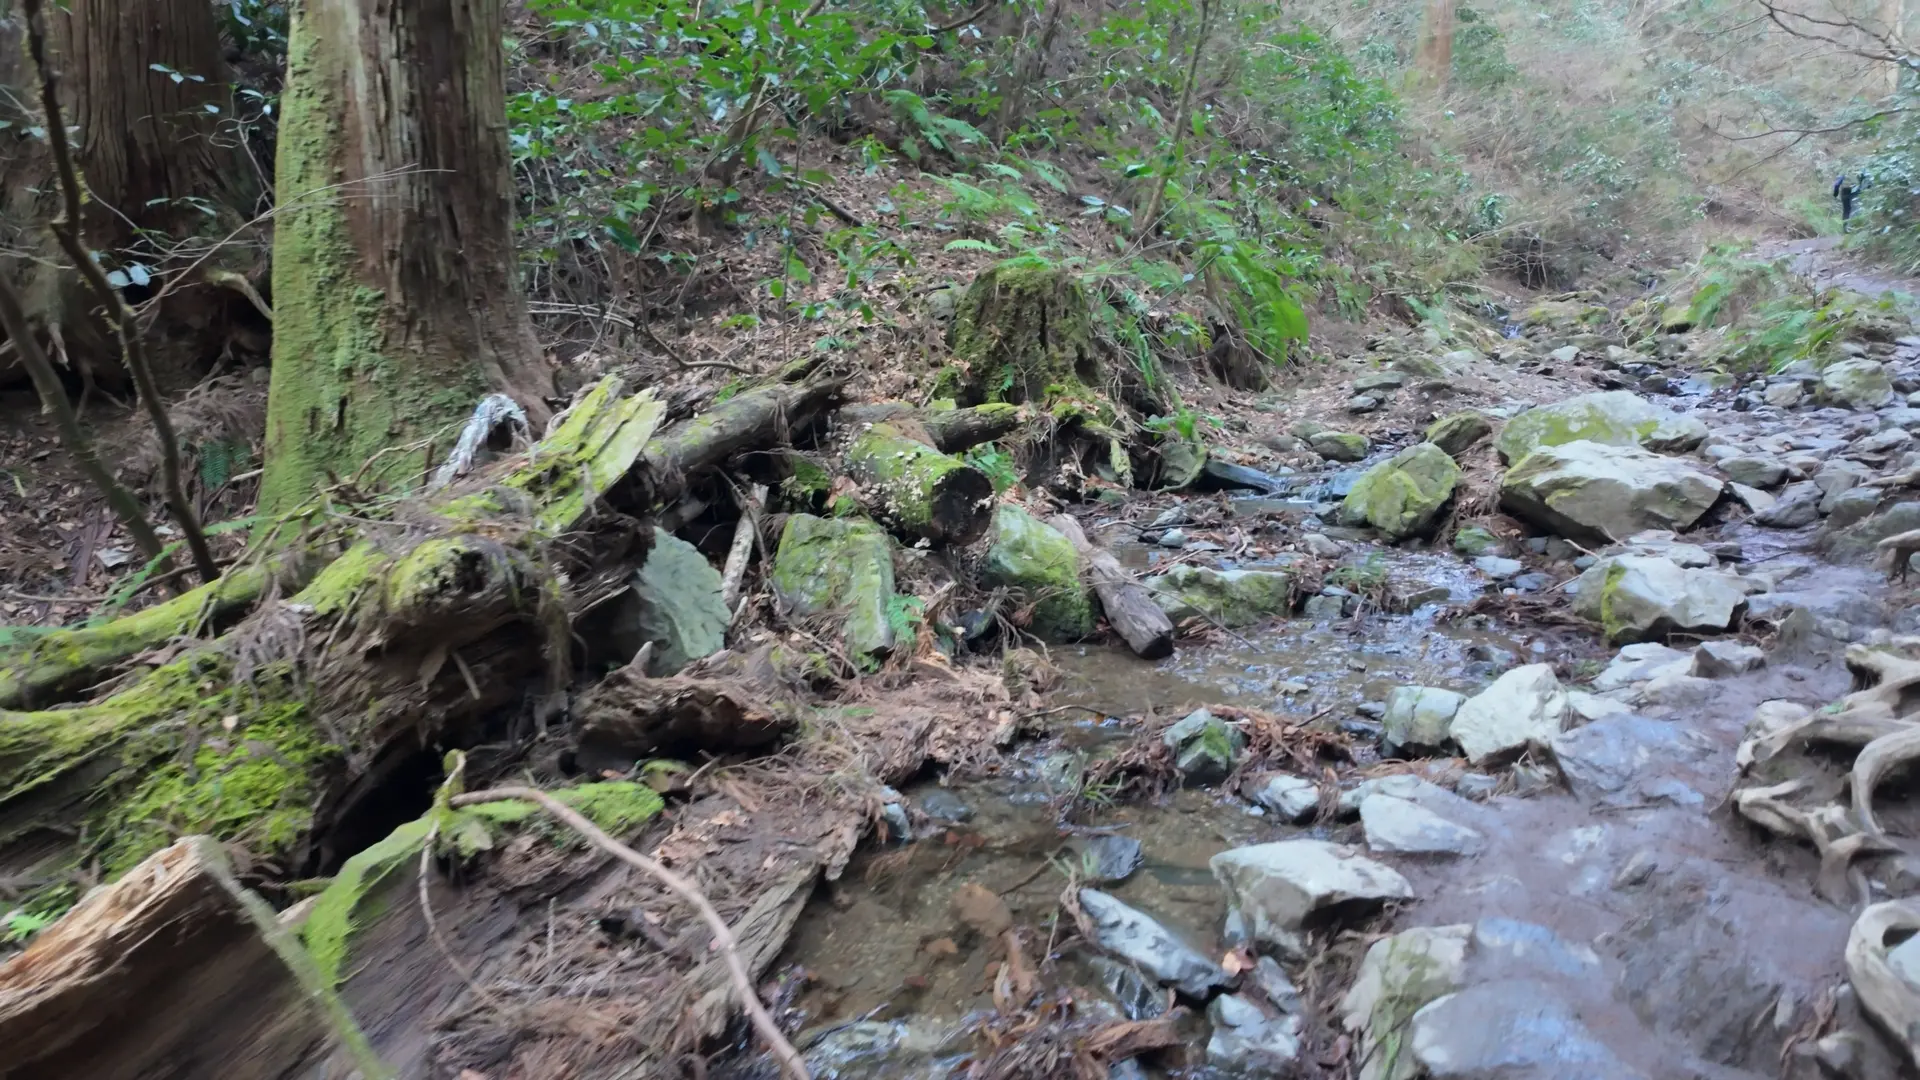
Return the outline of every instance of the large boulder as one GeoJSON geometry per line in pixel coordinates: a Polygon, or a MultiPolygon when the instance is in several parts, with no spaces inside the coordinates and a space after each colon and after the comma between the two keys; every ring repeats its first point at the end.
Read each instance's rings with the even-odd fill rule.
{"type": "Polygon", "coordinates": [[[1376,853],[1431,855],[1471,855],[1482,849],[1486,838],[1479,831],[1449,819],[1412,801],[1377,792],[1361,800],[1359,810],[1369,849],[1376,853]]]}
{"type": "Polygon", "coordinates": [[[1645,1074],[1628,1066],[1592,1034],[1550,983],[1529,979],[1491,981],[1447,995],[1423,1007],[1413,1016],[1405,1043],[1420,1073],[1434,1080],[1644,1080],[1645,1074]]]}
{"type": "Polygon", "coordinates": [[[1738,576],[1713,570],[1684,568],[1665,557],[1629,554],[1603,557],[1579,577],[1572,607],[1574,614],[1600,623],[1609,641],[1616,644],[1661,639],[1673,633],[1721,632],[1729,629],[1746,602],[1747,591],[1738,576]]]}
{"type": "Polygon", "coordinates": [[[1890,375],[1882,363],[1865,357],[1842,359],[1829,365],[1821,373],[1817,396],[1828,403],[1857,408],[1877,408],[1890,402],[1894,394],[1890,375]]]}
{"type": "Polygon", "coordinates": [[[1350,524],[1370,524],[1391,541],[1419,535],[1429,530],[1450,497],[1461,473],[1458,465],[1448,453],[1432,443],[1419,443],[1364,471],[1344,501],[1344,516],[1350,524]]]}
{"type": "Polygon", "coordinates": [[[1534,524],[1573,539],[1598,543],[1613,542],[1649,528],[1677,531],[1690,527],[1718,500],[1725,482],[1682,460],[1659,455],[1634,447],[1579,441],[1536,449],[1508,471],[1501,482],[1501,508],[1534,524]]]}
{"type": "Polygon", "coordinates": [[[1390,868],[1365,857],[1351,847],[1318,840],[1297,839],[1230,849],[1214,856],[1209,865],[1254,938],[1287,949],[1298,947],[1297,933],[1313,918],[1333,907],[1372,906],[1391,900],[1412,898],[1412,888],[1403,876],[1390,868]]]}
{"type": "Polygon", "coordinates": [[[1705,424],[1695,417],[1685,416],[1624,390],[1584,394],[1553,404],[1534,407],[1507,421],[1494,444],[1504,463],[1517,463],[1539,447],[1563,445],[1583,441],[1616,446],[1636,446],[1663,452],[1685,452],[1699,446],[1709,434],[1705,424]]]}
{"type": "Polygon", "coordinates": [[[1071,541],[1059,531],[1015,504],[1003,503],[995,509],[982,576],[988,583],[1018,590],[1033,607],[1027,630],[1047,642],[1064,642],[1086,637],[1093,631],[1093,607],[1079,573],[1079,556],[1071,541]]]}
{"type": "Polygon", "coordinates": [[[1838,562],[1869,562],[1883,556],[1877,547],[1880,541],[1920,527],[1920,501],[1901,503],[1839,529],[1829,527],[1822,530],[1817,539],[1817,546],[1838,562]]]}
{"type": "Polygon", "coordinates": [[[1548,663],[1520,666],[1501,675],[1493,684],[1461,705],[1450,727],[1450,735],[1475,765],[1491,758],[1514,754],[1530,748],[1544,749],[1566,725],[1570,699],[1548,663]]]}
{"type": "Polygon", "coordinates": [[[1190,565],[1177,566],[1165,574],[1147,579],[1143,583],[1155,601],[1175,623],[1197,616],[1229,628],[1253,625],[1289,613],[1292,578],[1287,572],[1267,570],[1218,570],[1190,565]]]}
{"type": "Polygon", "coordinates": [[[647,665],[647,674],[657,677],[674,674],[692,662],[722,649],[732,616],[722,597],[722,578],[695,546],[656,527],[652,546],[645,563],[633,578],[639,638],[656,646],[647,665]]]}
{"type": "Polygon", "coordinates": [[[855,656],[868,657],[890,650],[895,642],[888,613],[895,594],[891,542],[881,527],[863,519],[828,519],[796,513],[787,519],[775,557],[772,578],[777,597],[796,615],[807,616],[834,613],[842,618],[842,638],[855,656]]]}

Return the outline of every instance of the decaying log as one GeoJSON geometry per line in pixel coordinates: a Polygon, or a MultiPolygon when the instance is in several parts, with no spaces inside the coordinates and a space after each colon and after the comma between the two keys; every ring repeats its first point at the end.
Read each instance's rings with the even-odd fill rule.
{"type": "Polygon", "coordinates": [[[1108,622],[1123,637],[1138,656],[1151,660],[1164,658],[1173,652],[1174,628],[1170,619],[1145,588],[1136,582],[1111,552],[1092,543],[1076,520],[1062,513],[1049,519],[1049,524],[1066,536],[1080,553],[1086,574],[1100,602],[1108,622]]]}
{"type": "Polygon", "coordinates": [[[184,838],[149,857],[117,882],[98,890],[35,938],[25,951],[0,967],[0,1073],[12,1080],[64,1080],[78,1076],[108,1080],[166,1076],[291,1078],[306,1075],[299,1063],[315,1056],[334,1056],[368,1078],[388,1076],[338,997],[323,983],[311,960],[262,900],[237,884],[217,842],[206,836],[184,838]]]}
{"type": "Polygon", "coordinates": [[[1920,991],[1894,970],[1887,957],[1892,933],[1920,931],[1920,906],[1904,900],[1872,904],[1859,915],[1850,934],[1844,956],[1849,978],[1864,1011],[1881,1025],[1900,1047],[1909,1065],[1920,1065],[1920,991]]]}
{"type": "Polygon", "coordinates": [[[588,770],[612,768],[624,771],[633,762],[656,754],[685,755],[697,750],[718,753],[764,749],[793,728],[795,718],[792,713],[740,681],[682,675],[650,680],[630,665],[615,672],[581,696],[575,704],[579,759],[588,770]]]}
{"type": "Polygon", "coordinates": [[[1017,430],[1025,418],[1025,411],[1018,405],[995,403],[963,408],[941,409],[918,409],[903,402],[878,402],[850,405],[839,409],[835,416],[836,424],[858,435],[867,425],[887,423],[918,425],[934,448],[949,454],[960,453],[974,446],[996,440],[1017,430]]]}
{"type": "Polygon", "coordinates": [[[983,472],[908,436],[891,423],[874,424],[852,442],[846,452],[846,473],[862,487],[874,512],[892,527],[908,535],[938,543],[964,545],[982,536],[990,523],[994,492],[992,482],[983,472]]]}
{"type": "Polygon", "coordinates": [[[699,415],[664,430],[646,447],[645,462],[652,497],[655,507],[677,500],[691,476],[720,465],[742,451],[785,445],[792,430],[818,416],[837,401],[847,382],[847,373],[821,366],[816,359],[790,365],[765,386],[743,391],[699,415]]]}

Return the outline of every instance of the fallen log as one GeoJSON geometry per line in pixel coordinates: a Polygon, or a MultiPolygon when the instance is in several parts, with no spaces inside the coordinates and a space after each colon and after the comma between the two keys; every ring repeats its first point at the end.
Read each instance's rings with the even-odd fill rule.
{"type": "Polygon", "coordinates": [[[1092,543],[1075,519],[1062,513],[1051,518],[1047,522],[1067,537],[1079,553],[1087,578],[1100,602],[1109,624],[1123,637],[1138,656],[1151,660],[1164,658],[1173,652],[1174,628],[1170,619],[1144,586],[1137,583],[1111,552],[1092,543]]]}
{"type": "Polygon", "coordinates": [[[994,492],[991,480],[979,470],[908,436],[892,423],[874,424],[850,444],[845,455],[847,474],[862,487],[875,514],[898,531],[937,543],[964,545],[981,537],[990,523],[994,492]]]}
{"type": "Polygon", "coordinates": [[[974,446],[998,439],[1017,430],[1025,418],[1023,408],[1013,404],[995,403],[963,408],[939,409],[918,409],[903,402],[879,402],[848,405],[837,411],[835,418],[838,425],[857,434],[869,425],[887,423],[918,425],[925,433],[929,444],[944,453],[957,454],[974,446]]]}
{"type": "Polygon", "coordinates": [[[391,1076],[304,950],[260,898],[238,885],[217,841],[194,835],[158,851],[115,884],[97,890],[0,968],[0,1044],[8,1047],[0,1071],[11,1080],[60,1080],[72,1077],[236,1076],[275,1077],[299,1075],[294,1067],[302,1060],[330,1055],[368,1078],[391,1076]]]}
{"type": "Polygon", "coordinates": [[[582,696],[575,706],[578,758],[585,769],[626,771],[633,763],[654,755],[691,756],[695,752],[723,753],[764,749],[796,726],[793,712],[738,680],[685,676],[651,679],[631,665],[618,670],[582,696]]]}

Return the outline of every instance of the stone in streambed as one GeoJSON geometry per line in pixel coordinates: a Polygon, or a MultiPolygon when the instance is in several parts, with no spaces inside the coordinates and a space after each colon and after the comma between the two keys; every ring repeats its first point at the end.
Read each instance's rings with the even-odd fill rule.
{"type": "Polygon", "coordinates": [[[1630,1068],[1592,1034],[1549,984],[1532,979],[1485,982],[1437,999],[1414,1014],[1404,1048],[1430,1080],[1644,1080],[1644,1074],[1630,1068]]]}
{"type": "Polygon", "coordinates": [[[1162,731],[1162,741],[1174,754],[1176,767],[1188,781],[1195,783],[1212,783],[1225,778],[1232,770],[1235,760],[1246,744],[1246,736],[1237,728],[1202,708],[1194,711],[1162,731]]]}
{"type": "Polygon", "coordinates": [[[1471,557],[1502,554],[1504,547],[1498,537],[1484,528],[1469,526],[1458,530],[1455,534],[1452,545],[1455,552],[1464,556],[1471,557]]]}
{"type": "Polygon", "coordinates": [[[1389,752],[1397,753],[1410,749],[1436,750],[1447,741],[1450,724],[1465,700],[1464,695],[1442,688],[1407,686],[1397,688],[1389,694],[1382,719],[1384,742],[1389,752]]]}
{"type": "Polygon", "coordinates": [[[1207,1064],[1214,1069],[1250,1077],[1280,1076],[1289,1073],[1301,1050],[1301,1016],[1291,1014],[1269,1016],[1258,1003],[1243,995],[1229,994],[1215,998],[1208,1006],[1207,1015],[1213,1030],[1206,1047],[1207,1064]]]}
{"type": "Polygon", "coordinates": [[[1002,502],[996,509],[988,535],[988,547],[982,575],[987,582],[1020,590],[1034,607],[1028,629],[1044,641],[1061,642],[1082,639],[1093,631],[1093,612],[1088,593],[1080,578],[1078,553],[1065,535],[1018,506],[1002,502]]]}
{"type": "Polygon", "coordinates": [[[1366,470],[1344,500],[1343,515],[1350,524],[1370,524],[1389,540],[1398,541],[1428,531],[1451,496],[1460,474],[1459,466],[1445,451],[1431,443],[1419,443],[1366,470]]]}
{"type": "Polygon", "coordinates": [[[1556,403],[1537,406],[1510,419],[1494,442],[1503,462],[1514,465],[1539,448],[1583,442],[1624,447],[1642,447],[1656,451],[1686,452],[1700,445],[1709,433],[1701,420],[1674,412],[1627,391],[1610,391],[1581,395],[1556,403]]]}
{"type": "Polygon", "coordinates": [[[1464,983],[1472,927],[1461,924],[1409,929],[1376,942],[1367,950],[1354,983],[1342,1001],[1342,1026],[1361,1040],[1361,1080],[1413,1080],[1421,1071],[1411,1055],[1403,1050],[1406,1025],[1424,1005],[1456,991],[1464,983]]]}
{"type": "Polygon", "coordinates": [[[1877,361],[1865,358],[1850,358],[1829,364],[1821,373],[1817,391],[1820,398],[1828,403],[1863,409],[1877,408],[1890,402],[1894,396],[1891,379],[1885,366],[1877,361]]]}
{"type": "Polygon", "coordinates": [[[1176,623],[1198,617],[1234,629],[1288,614],[1292,580],[1287,572],[1267,570],[1217,570],[1188,564],[1176,567],[1167,573],[1142,582],[1158,606],[1176,623]]]}
{"type": "Polygon", "coordinates": [[[1480,832],[1443,817],[1410,801],[1383,794],[1374,794],[1360,801],[1360,813],[1369,849],[1377,853],[1437,855],[1471,855],[1482,849],[1486,840],[1480,832]]]}
{"type": "Polygon", "coordinates": [[[1772,490],[1785,482],[1787,475],[1787,466],[1777,458],[1765,455],[1741,455],[1722,459],[1718,464],[1731,481],[1763,490],[1772,490]]]}
{"type": "Polygon", "coordinates": [[[1412,898],[1412,890],[1406,879],[1390,868],[1364,857],[1354,848],[1319,840],[1299,839],[1230,849],[1213,857],[1209,864],[1254,938],[1289,950],[1298,949],[1298,931],[1317,916],[1325,916],[1336,908],[1373,907],[1391,900],[1412,898]]]}
{"type": "Polygon", "coordinates": [[[1633,447],[1580,441],[1538,448],[1506,472],[1501,484],[1501,508],[1557,535],[1594,543],[1614,542],[1650,528],[1678,532],[1692,526],[1715,504],[1725,486],[1723,481],[1680,459],[1666,457],[1633,447]]]}
{"type": "Polygon", "coordinates": [[[1424,433],[1424,440],[1436,445],[1449,455],[1456,458],[1491,434],[1493,429],[1492,421],[1484,413],[1470,409],[1453,413],[1437,420],[1428,426],[1424,433]]]}
{"type": "Polygon", "coordinates": [[[1717,678],[1740,674],[1755,670],[1766,665],[1765,651],[1756,646],[1734,641],[1711,641],[1698,646],[1694,652],[1691,675],[1706,678],[1717,678]]]}
{"type": "Polygon", "coordinates": [[[1123,835],[1103,834],[1076,838],[1071,846],[1079,857],[1079,865],[1085,880],[1098,884],[1121,882],[1133,874],[1143,862],[1143,853],[1140,841],[1123,835]]]}
{"type": "Polygon", "coordinates": [[[656,645],[646,668],[649,676],[660,677],[675,674],[692,661],[707,657],[723,648],[731,614],[722,597],[722,576],[693,545],[656,527],[653,544],[641,569],[633,577],[633,587],[638,606],[638,629],[641,640],[656,645]]]}
{"type": "Polygon", "coordinates": [[[1682,568],[1669,559],[1655,556],[1622,555],[1605,557],[1579,577],[1572,613],[1600,623],[1610,643],[1648,641],[1676,633],[1714,632],[1728,629],[1746,605],[1746,590],[1738,576],[1713,570],[1682,568]]]}
{"type": "Polygon", "coordinates": [[[1210,990],[1228,983],[1229,977],[1219,965],[1192,948],[1152,918],[1105,893],[1085,888],[1078,893],[1081,908],[1095,926],[1098,946],[1135,965],[1162,984],[1169,985],[1188,997],[1204,999],[1210,990]]]}
{"type": "Polygon", "coordinates": [[[1343,462],[1355,462],[1365,459],[1369,450],[1369,443],[1365,436],[1334,431],[1320,431],[1307,438],[1309,446],[1315,453],[1328,460],[1343,462]]]}
{"type": "Polygon", "coordinates": [[[1260,781],[1251,796],[1253,801],[1281,820],[1296,823],[1310,819],[1318,812],[1321,802],[1321,794],[1318,785],[1301,777],[1282,773],[1271,775],[1260,781]]]}
{"type": "Polygon", "coordinates": [[[895,596],[891,541],[878,525],[859,519],[825,519],[803,513],[789,516],[776,553],[772,575],[775,591],[791,612],[804,617],[833,612],[841,617],[842,637],[855,656],[868,657],[890,650],[895,642],[887,612],[895,596]]]}
{"type": "Polygon", "coordinates": [[[1531,664],[1507,671],[1485,690],[1464,702],[1449,727],[1450,735],[1475,765],[1494,757],[1518,753],[1529,748],[1544,748],[1565,726],[1569,709],[1568,696],[1549,664],[1531,664]]]}

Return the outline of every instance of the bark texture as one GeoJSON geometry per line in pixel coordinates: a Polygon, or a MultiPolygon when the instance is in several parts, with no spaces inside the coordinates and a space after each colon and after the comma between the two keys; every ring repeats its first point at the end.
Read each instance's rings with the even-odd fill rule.
{"type": "Polygon", "coordinates": [[[1061,513],[1049,519],[1050,524],[1068,538],[1080,555],[1089,581],[1111,626],[1122,636],[1137,655],[1147,660],[1158,660],[1170,655],[1174,649],[1174,628],[1170,619],[1144,586],[1139,584],[1111,552],[1092,543],[1076,519],[1061,513]]]}
{"type": "Polygon", "coordinates": [[[299,504],[332,476],[349,477],[378,452],[392,448],[364,478],[408,487],[454,442],[458,427],[482,395],[497,390],[515,396],[540,431],[550,390],[516,278],[499,0],[427,0],[403,5],[374,0],[309,0],[294,7],[277,160],[277,191],[284,207],[275,236],[273,283],[277,316],[261,510],[273,514],[299,504]]]}

